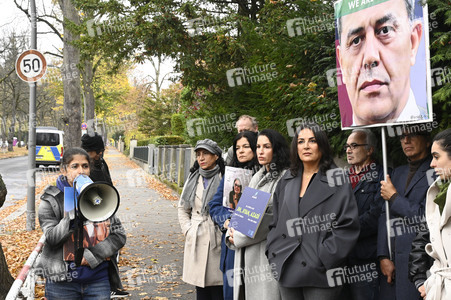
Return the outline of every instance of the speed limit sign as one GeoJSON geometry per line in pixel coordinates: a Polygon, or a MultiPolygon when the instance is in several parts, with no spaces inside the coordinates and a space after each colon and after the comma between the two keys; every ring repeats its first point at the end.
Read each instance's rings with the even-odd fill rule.
{"type": "Polygon", "coordinates": [[[17,58],[16,63],[16,72],[19,77],[24,81],[29,82],[35,82],[42,78],[45,74],[47,69],[47,64],[45,58],[42,53],[36,50],[31,49],[24,52],[17,58]]]}

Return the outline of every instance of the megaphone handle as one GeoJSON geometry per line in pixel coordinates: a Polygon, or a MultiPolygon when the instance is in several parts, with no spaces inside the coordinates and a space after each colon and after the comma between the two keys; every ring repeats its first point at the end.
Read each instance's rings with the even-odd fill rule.
{"type": "Polygon", "coordinates": [[[83,243],[84,232],[83,227],[83,222],[80,218],[76,217],[75,221],[74,242],[74,260],[76,267],[80,266],[82,261],[84,252],[83,243]]]}

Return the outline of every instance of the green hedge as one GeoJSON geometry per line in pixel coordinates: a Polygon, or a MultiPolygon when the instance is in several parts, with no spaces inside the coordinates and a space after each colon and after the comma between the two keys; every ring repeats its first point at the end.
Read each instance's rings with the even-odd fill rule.
{"type": "Polygon", "coordinates": [[[154,136],[149,139],[143,140],[138,141],[137,145],[140,146],[146,146],[150,144],[155,144],[156,146],[163,145],[176,145],[183,144],[185,141],[183,137],[179,136],[154,136]]]}
{"type": "Polygon", "coordinates": [[[148,139],[144,140],[138,140],[137,145],[138,146],[146,146],[150,144],[151,144],[151,139],[148,139]]]}

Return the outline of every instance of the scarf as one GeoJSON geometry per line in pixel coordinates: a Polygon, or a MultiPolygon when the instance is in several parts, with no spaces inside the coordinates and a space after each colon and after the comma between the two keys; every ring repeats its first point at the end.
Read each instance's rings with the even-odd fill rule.
{"type": "Polygon", "coordinates": [[[220,173],[220,169],[217,164],[213,169],[209,170],[204,170],[200,168],[192,173],[191,173],[186,182],[181,196],[180,203],[187,210],[194,208],[194,204],[199,176],[201,176],[204,178],[209,179],[207,187],[203,190],[202,199],[202,206],[201,213],[204,215],[208,215],[209,212],[208,203],[213,197],[216,192],[220,182],[222,176],[215,176],[220,173]]]}
{"type": "Polygon", "coordinates": [[[439,206],[440,214],[444,213],[443,212],[444,207],[446,203],[446,196],[448,188],[450,184],[450,181],[448,181],[448,182],[436,185],[439,187],[439,192],[434,200],[435,203],[439,206]]]}
{"type": "Polygon", "coordinates": [[[57,178],[56,184],[57,188],[64,193],[64,187],[70,187],[70,186],[65,176],[61,175],[57,178]]]}

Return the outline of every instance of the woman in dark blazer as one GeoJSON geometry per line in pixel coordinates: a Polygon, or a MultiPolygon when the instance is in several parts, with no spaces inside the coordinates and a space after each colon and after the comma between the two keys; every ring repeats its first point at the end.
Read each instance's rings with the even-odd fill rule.
{"type": "Polygon", "coordinates": [[[268,235],[266,253],[273,270],[273,274],[279,284],[279,289],[283,299],[327,300],[338,299],[342,286],[346,281],[348,273],[345,268],[346,258],[357,241],[359,234],[359,223],[357,206],[350,184],[346,182],[343,170],[336,168],[333,162],[332,152],[326,135],[316,123],[302,125],[298,130],[291,143],[291,164],[290,169],[280,181],[273,195],[274,218],[268,235]]]}

